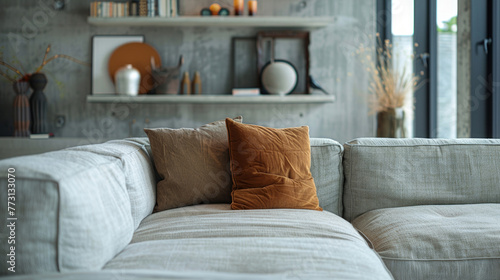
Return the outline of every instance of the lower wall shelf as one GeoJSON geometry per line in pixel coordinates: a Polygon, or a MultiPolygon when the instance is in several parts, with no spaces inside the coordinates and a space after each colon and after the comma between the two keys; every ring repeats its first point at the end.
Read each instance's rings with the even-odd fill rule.
{"type": "Polygon", "coordinates": [[[251,103],[260,104],[280,103],[287,104],[323,103],[333,103],[335,100],[335,96],[329,95],[316,95],[296,94],[298,95],[279,96],[271,95],[249,96],[216,95],[189,95],[185,96],[181,95],[145,95],[133,96],[105,95],[87,95],[87,102],[92,103],[175,103],[198,104],[253,104],[251,103]]]}

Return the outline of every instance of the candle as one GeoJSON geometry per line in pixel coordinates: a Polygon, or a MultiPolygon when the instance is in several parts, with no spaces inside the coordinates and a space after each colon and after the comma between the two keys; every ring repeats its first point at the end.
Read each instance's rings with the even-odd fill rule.
{"type": "Polygon", "coordinates": [[[248,1],[248,12],[250,16],[253,16],[257,14],[257,1],[255,0],[252,0],[248,1]]]}
{"type": "Polygon", "coordinates": [[[243,15],[244,13],[244,0],[234,0],[234,7],[235,15],[243,15]]]}

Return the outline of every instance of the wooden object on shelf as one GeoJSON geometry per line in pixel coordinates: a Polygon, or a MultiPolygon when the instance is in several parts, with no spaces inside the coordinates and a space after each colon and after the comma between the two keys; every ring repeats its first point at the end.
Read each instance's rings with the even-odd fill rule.
{"type": "Polygon", "coordinates": [[[192,85],[192,89],[191,87],[192,93],[193,94],[198,95],[202,94],[202,84],[201,77],[199,71],[196,71],[193,78],[192,85]]]}
{"type": "Polygon", "coordinates": [[[183,95],[191,95],[191,82],[189,77],[189,73],[187,72],[185,72],[183,76],[183,78],[181,82],[181,90],[180,94],[183,95]]]}

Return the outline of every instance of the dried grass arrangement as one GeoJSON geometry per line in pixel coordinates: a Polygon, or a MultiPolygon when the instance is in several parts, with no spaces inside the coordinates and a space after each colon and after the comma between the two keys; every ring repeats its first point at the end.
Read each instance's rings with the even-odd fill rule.
{"type": "MultiPolygon", "coordinates": [[[[58,54],[51,57],[47,58],[49,53],[51,49],[51,45],[49,44],[45,52],[45,54],[41,64],[33,73],[29,73],[24,71],[21,71],[13,66],[1,60],[0,61],[0,65],[1,65],[7,68],[7,71],[5,72],[0,69],[0,76],[4,77],[11,82],[20,81],[28,81],[31,75],[35,73],[39,73],[45,65],[54,60],[58,58],[62,58],[84,65],[89,66],[90,64],[79,60],[70,56],[62,54],[58,54]],[[9,71],[13,72],[12,75],[9,71]]],[[[0,58],[2,58],[1,53],[0,54],[0,58]]]]}
{"type": "MultiPolygon", "coordinates": [[[[382,42],[377,32],[377,49],[360,47],[355,53],[361,58],[361,62],[366,66],[366,70],[369,74],[370,80],[369,88],[370,94],[369,99],[370,113],[384,112],[404,107],[409,102],[413,102],[414,98],[410,95],[420,86],[420,77],[407,70],[406,66],[408,58],[406,58],[404,67],[396,67],[394,60],[393,44],[386,40],[382,42]],[[373,54],[377,55],[375,59],[371,58],[373,54]]],[[[413,60],[413,54],[410,58],[413,60]]]]}

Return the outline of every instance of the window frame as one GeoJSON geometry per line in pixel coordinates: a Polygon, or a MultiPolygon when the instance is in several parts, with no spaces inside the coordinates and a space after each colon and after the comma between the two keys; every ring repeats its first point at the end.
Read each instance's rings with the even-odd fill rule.
{"type": "MultiPolygon", "coordinates": [[[[470,110],[470,137],[477,138],[500,138],[500,46],[500,34],[500,1],[494,0],[470,0],[471,4],[471,34],[470,91],[471,103],[476,94],[476,88],[483,86],[485,91],[477,106],[470,110]],[[479,39],[491,38],[493,42],[489,46],[490,53],[478,62],[476,47],[479,39]]],[[[437,25],[436,21],[437,11],[437,0],[414,0],[414,41],[420,46],[414,49],[416,59],[414,65],[414,73],[420,76],[424,84],[414,93],[415,100],[414,123],[414,137],[433,138],[437,137],[437,114],[438,110],[437,101],[437,25]],[[426,68],[418,56],[428,53],[429,58],[426,68]],[[424,75],[419,75],[423,71],[424,75]]],[[[387,39],[392,40],[392,12],[392,0],[377,0],[377,31],[383,41],[387,39]]]]}

